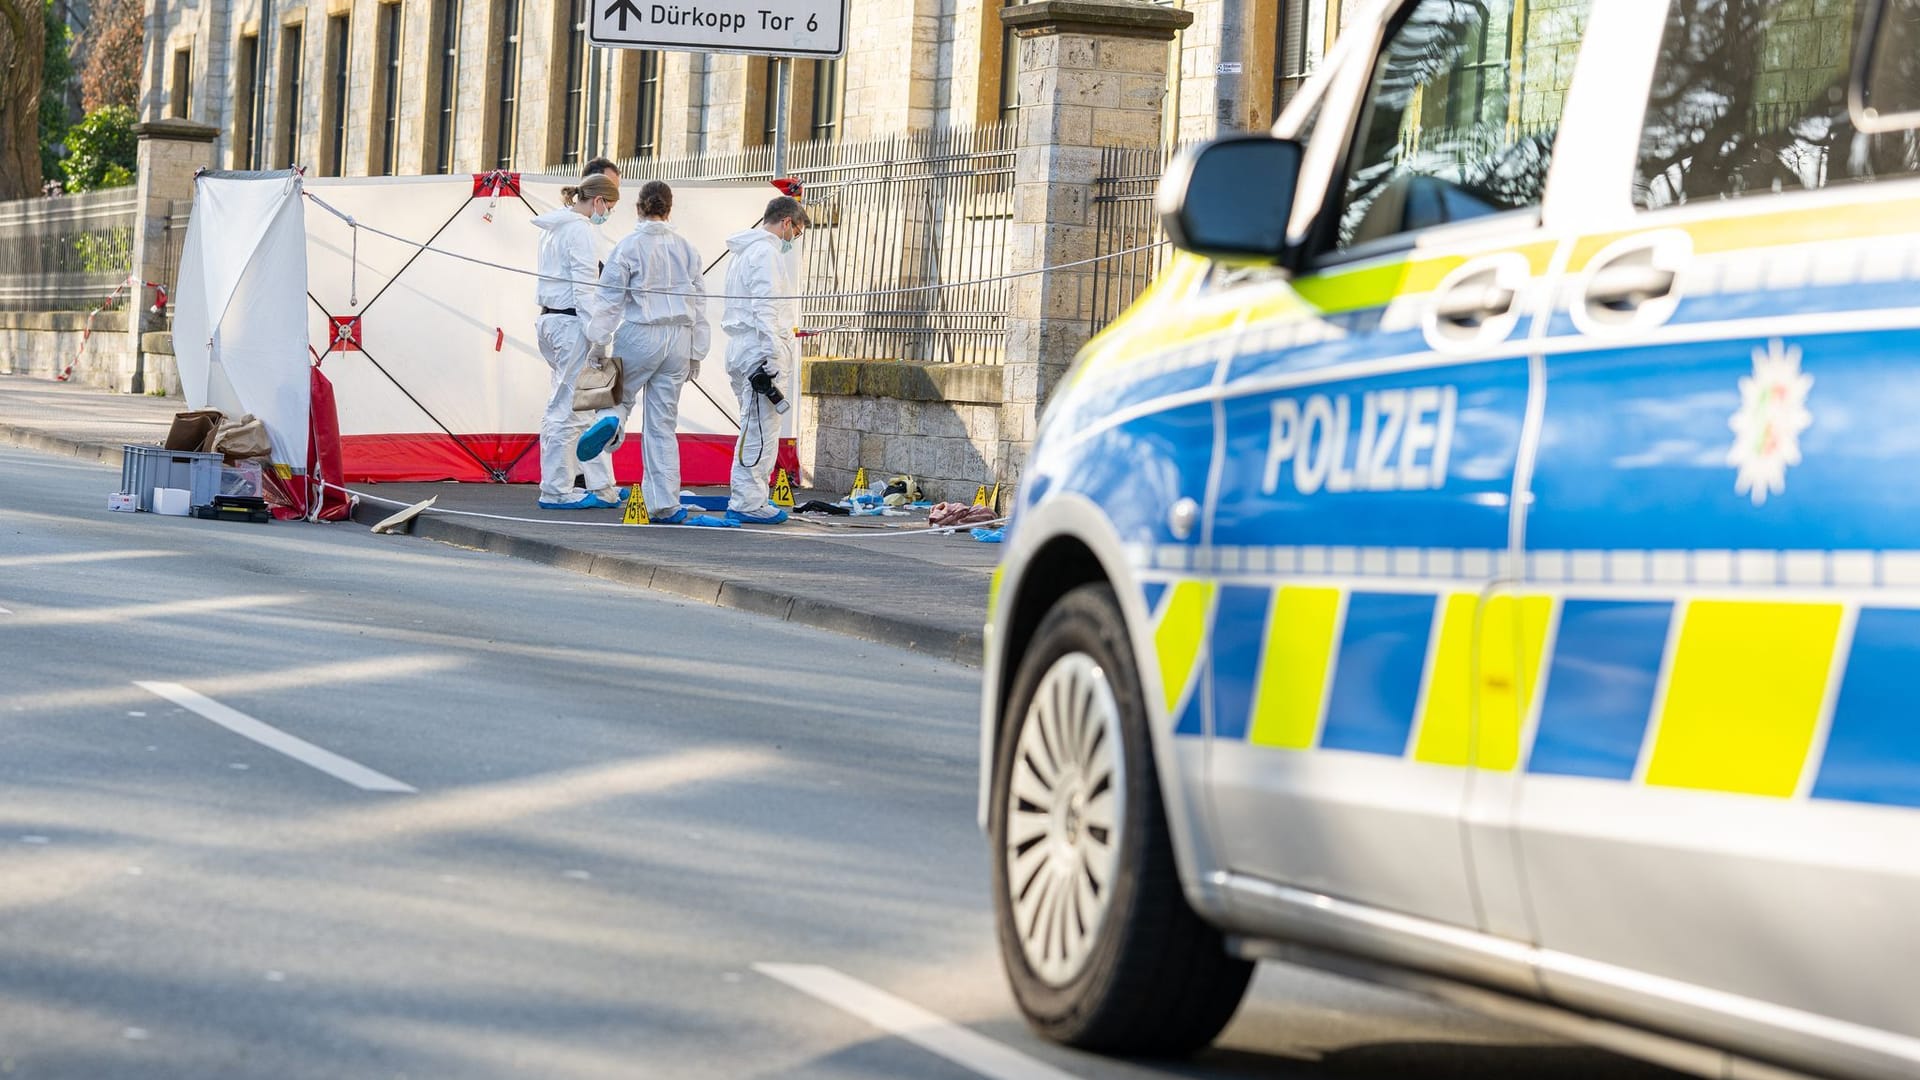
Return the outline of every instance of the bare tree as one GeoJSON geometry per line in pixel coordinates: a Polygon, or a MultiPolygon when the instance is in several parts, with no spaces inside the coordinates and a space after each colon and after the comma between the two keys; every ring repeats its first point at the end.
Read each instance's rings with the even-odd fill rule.
{"type": "Polygon", "coordinates": [[[0,200],[15,199],[39,195],[42,181],[39,148],[39,110],[45,46],[44,0],[0,0],[0,200]]]}
{"type": "Polygon", "coordinates": [[[141,65],[144,54],[144,5],[142,0],[101,0],[95,7],[86,32],[88,44],[85,63],[81,73],[83,109],[89,113],[111,105],[137,108],[140,90],[141,65]]]}

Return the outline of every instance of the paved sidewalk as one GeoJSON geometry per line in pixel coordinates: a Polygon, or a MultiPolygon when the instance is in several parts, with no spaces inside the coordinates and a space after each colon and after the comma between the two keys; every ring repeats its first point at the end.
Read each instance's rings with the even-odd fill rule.
{"type": "MultiPolygon", "coordinates": [[[[620,511],[543,512],[537,509],[532,485],[439,484],[350,485],[357,492],[404,504],[437,496],[435,509],[496,516],[482,517],[430,512],[415,521],[414,536],[507,554],[605,579],[914,649],[976,666],[980,659],[987,587],[1000,547],[973,541],[965,531],[952,535],[920,533],[924,517],[801,519],[782,527],[732,530],[619,527],[620,511]]],[[[186,407],[179,399],[133,396],[27,377],[0,376],[0,442],[119,465],[123,443],[160,444],[175,412],[186,407]]],[[[391,513],[393,507],[366,498],[356,510],[356,520],[368,525],[391,513]]],[[[240,527],[208,521],[207,527],[240,527]]]]}

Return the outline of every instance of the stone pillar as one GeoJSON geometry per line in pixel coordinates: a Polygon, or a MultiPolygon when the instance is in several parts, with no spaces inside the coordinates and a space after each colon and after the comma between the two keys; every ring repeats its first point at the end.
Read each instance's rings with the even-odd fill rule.
{"type": "MultiPolygon", "coordinates": [[[[168,257],[167,224],[172,201],[189,202],[194,198],[194,174],[198,169],[212,166],[213,142],[218,132],[211,126],[180,119],[160,119],[136,125],[137,151],[135,218],[133,223],[131,273],[141,282],[153,281],[173,289],[177,275],[178,243],[184,241],[184,234],[177,236],[171,263],[168,257]]],[[[143,390],[140,339],[155,318],[147,311],[155,298],[142,286],[131,286],[126,303],[130,363],[116,381],[123,392],[143,390]]]]}
{"type": "MultiPolygon", "coordinates": [[[[1020,106],[1013,215],[1009,231],[1008,271],[1017,272],[1083,260],[1096,254],[1092,190],[1100,172],[1102,147],[1155,147],[1161,138],[1169,46],[1175,32],[1191,23],[1190,13],[1137,0],[1040,0],[1000,9],[1001,19],[1016,31],[1020,106]]],[[[1094,266],[1082,266],[1014,280],[1009,320],[1000,429],[1000,469],[1005,483],[1018,479],[1045,403],[1089,333],[1094,266]]]]}

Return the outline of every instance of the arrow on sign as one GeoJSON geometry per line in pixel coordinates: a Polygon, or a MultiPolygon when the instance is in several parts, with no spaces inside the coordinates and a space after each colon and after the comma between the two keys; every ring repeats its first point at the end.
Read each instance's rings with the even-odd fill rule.
{"type": "Polygon", "coordinates": [[[639,19],[642,13],[638,5],[632,0],[616,0],[603,11],[603,18],[611,18],[618,14],[618,29],[623,32],[627,29],[629,15],[639,19]]]}

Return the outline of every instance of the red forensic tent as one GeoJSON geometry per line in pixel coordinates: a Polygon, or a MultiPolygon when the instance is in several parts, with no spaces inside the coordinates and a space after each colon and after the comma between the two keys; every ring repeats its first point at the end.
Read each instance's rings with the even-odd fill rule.
{"type": "MultiPolygon", "coordinates": [[[[336,394],[344,472],[349,482],[462,481],[533,483],[539,480],[537,432],[550,381],[534,335],[536,258],[540,235],[531,218],[560,205],[560,190],[571,178],[497,172],[453,177],[314,178],[305,180],[309,339],[336,394]],[[345,217],[410,241],[403,242],[352,227],[345,217]]],[[[725,336],[718,326],[722,302],[708,301],[713,343],[700,380],[683,393],[678,431],[684,484],[726,484],[737,435],[737,404],[724,370],[725,336]]],[[[714,266],[705,279],[710,295],[724,292],[724,237],[756,222],[771,193],[765,184],[676,184],[672,222],[714,266]]],[[[641,439],[629,437],[615,456],[615,474],[622,484],[641,478],[641,439]]],[[[636,221],[630,197],[599,232],[602,256],[636,221]]],[[[796,476],[795,411],[786,414],[778,462],[796,476]]]]}

